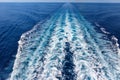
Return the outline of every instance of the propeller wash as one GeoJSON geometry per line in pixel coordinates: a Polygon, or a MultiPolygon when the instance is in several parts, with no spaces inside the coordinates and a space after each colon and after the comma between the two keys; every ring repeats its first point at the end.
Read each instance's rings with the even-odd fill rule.
{"type": "Polygon", "coordinates": [[[120,80],[120,52],[118,46],[113,45],[112,41],[107,38],[107,35],[96,31],[94,26],[93,26],[88,22],[87,22],[81,14],[79,14],[78,10],[74,8],[71,4],[64,4],[60,9],[47,20],[43,23],[42,24],[40,23],[36,25],[33,29],[23,34],[19,42],[19,46],[18,51],[14,65],[13,70],[9,79],[12,80],[120,80]]]}

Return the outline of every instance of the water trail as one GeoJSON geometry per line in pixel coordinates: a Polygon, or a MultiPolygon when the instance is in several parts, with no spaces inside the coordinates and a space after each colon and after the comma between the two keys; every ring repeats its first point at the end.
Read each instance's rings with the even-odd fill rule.
{"type": "MultiPolygon", "coordinates": [[[[82,17],[75,17],[77,18],[73,17],[77,21],[73,21],[73,23],[78,25],[80,27],[82,36],[84,37],[80,38],[80,36],[79,38],[80,34],[77,38],[80,40],[77,43],[78,46],[79,44],[79,48],[77,50],[73,50],[77,53],[76,54],[74,53],[76,57],[75,56],[75,61],[77,65],[76,66],[76,72],[78,72],[78,75],[76,76],[81,76],[82,77],[77,77],[78,79],[79,80],[79,79],[86,80],[90,79],[93,80],[118,80],[119,72],[120,68],[118,67],[120,66],[119,61],[120,57],[116,54],[118,53],[117,50],[113,50],[115,49],[112,44],[113,43],[105,38],[107,38],[106,35],[99,33],[96,32],[93,26],[91,26],[91,24],[86,21],[81,15],[77,15],[82,17]],[[78,52],[75,51],[79,50],[78,51],[78,52]],[[113,72],[110,71],[112,70],[113,72]]],[[[73,15],[73,16],[77,16],[75,15],[77,14],[73,15]]],[[[76,25],[75,27],[77,27],[76,25]]],[[[74,49],[76,49],[75,47],[74,49]]]]}
{"type": "Polygon", "coordinates": [[[65,47],[66,45],[65,50],[65,58],[63,62],[63,66],[62,77],[63,75],[62,80],[76,80],[76,75],[74,71],[74,67],[75,67],[73,60],[73,54],[70,50],[70,43],[69,42],[65,42],[65,47]]]}
{"type": "Polygon", "coordinates": [[[42,24],[39,24],[30,31],[22,35],[20,40],[19,43],[19,47],[18,51],[14,65],[13,71],[11,74],[10,80],[120,80],[120,55],[117,54],[119,54],[118,47],[114,47],[113,43],[107,38],[106,34],[98,33],[90,23],[85,20],[83,16],[79,14],[78,10],[74,8],[71,4],[64,4],[62,8],[57,11],[52,17],[42,24]]]}

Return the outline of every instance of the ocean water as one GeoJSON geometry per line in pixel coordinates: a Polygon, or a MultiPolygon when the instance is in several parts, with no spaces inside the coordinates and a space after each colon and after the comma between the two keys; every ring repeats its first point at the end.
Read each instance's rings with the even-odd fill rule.
{"type": "Polygon", "coordinates": [[[28,4],[24,3],[0,3],[0,79],[3,80],[4,80],[4,78],[8,77],[8,74],[12,71],[13,63],[15,58],[16,52],[17,54],[18,42],[19,40],[21,35],[31,29],[38,23],[41,21],[42,21],[51,16],[51,14],[53,14],[56,9],[58,9],[61,5],[62,4],[58,4],[52,3],[51,4],[45,3],[46,4],[42,3],[26,3],[28,4]]]}
{"type": "MultiPolygon", "coordinates": [[[[119,28],[120,24],[119,22],[120,20],[120,16],[119,12],[120,14],[120,8],[119,10],[120,6],[120,3],[108,3],[110,4],[104,3],[99,4],[101,3],[89,3],[87,4],[78,4],[77,7],[79,8],[80,12],[87,20],[93,24],[97,24],[96,23],[100,25],[102,27],[103,27],[109,32],[113,35],[115,35],[117,38],[120,39],[120,26],[119,28]]],[[[118,41],[119,45],[120,44],[120,40],[119,40],[118,41]]]]}
{"type": "Polygon", "coordinates": [[[120,9],[119,11],[120,5],[118,4],[114,4],[82,3],[74,3],[70,4],[58,3],[0,3],[0,79],[3,80],[7,79],[10,80],[120,80],[120,66],[119,62],[120,58],[119,46],[118,43],[120,43],[120,22],[119,24],[120,18],[120,9]]]}

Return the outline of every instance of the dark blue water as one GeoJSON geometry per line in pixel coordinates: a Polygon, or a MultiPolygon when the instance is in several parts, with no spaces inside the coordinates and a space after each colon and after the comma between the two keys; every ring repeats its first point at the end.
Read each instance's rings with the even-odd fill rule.
{"type": "Polygon", "coordinates": [[[47,18],[48,17],[50,17],[53,12],[54,14],[54,11],[61,6],[61,4],[57,4],[53,3],[49,4],[47,3],[43,4],[45,3],[26,3],[28,4],[24,3],[0,3],[0,80],[1,78],[3,80],[3,76],[5,79],[8,75],[8,73],[10,73],[12,69],[13,63],[13,61],[17,52],[18,45],[18,41],[19,41],[21,35],[25,32],[31,29],[35,25],[39,22],[47,18]]]}
{"type": "Polygon", "coordinates": [[[98,23],[101,27],[103,27],[109,32],[113,35],[114,35],[119,39],[118,41],[120,45],[120,3],[107,3],[109,4],[105,3],[94,3],[80,4],[78,2],[77,6],[79,9],[81,14],[90,22],[94,24],[94,23],[98,23]]]}
{"type": "MultiPolygon", "coordinates": [[[[20,37],[23,33],[31,29],[35,25],[39,22],[44,20],[51,16],[54,12],[56,12],[63,3],[59,4],[61,3],[0,3],[0,79],[4,80],[6,78],[10,75],[8,75],[12,70],[12,68],[15,56],[17,52],[18,44],[20,37]]],[[[83,3],[76,3],[72,4],[75,5],[79,10],[82,15],[90,22],[94,24],[94,23],[98,23],[99,25],[103,27],[112,34],[114,35],[120,40],[120,19],[120,4],[100,4],[96,3],[92,4],[92,3],[87,4],[83,3]]],[[[65,73],[64,75],[66,75],[65,73]]],[[[120,41],[119,42],[120,44],[120,41]]]]}

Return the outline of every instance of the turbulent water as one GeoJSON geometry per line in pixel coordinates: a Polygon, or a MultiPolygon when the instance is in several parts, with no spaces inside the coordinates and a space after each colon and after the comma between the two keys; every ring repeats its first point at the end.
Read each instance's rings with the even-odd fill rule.
{"type": "MultiPolygon", "coordinates": [[[[111,40],[108,39],[107,35],[96,31],[95,27],[93,26],[87,21],[84,18],[74,6],[70,4],[65,4],[47,20],[45,22],[41,22],[36,25],[33,29],[23,34],[19,42],[19,46],[14,65],[13,70],[9,79],[12,80],[120,80],[120,54],[119,50],[118,45],[114,44],[111,40]]],[[[114,42],[117,41],[115,37],[113,37],[114,42]]],[[[105,33],[105,30],[102,28],[101,30],[105,33]]]]}

